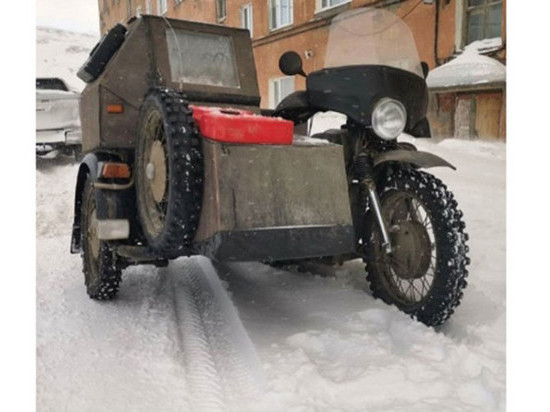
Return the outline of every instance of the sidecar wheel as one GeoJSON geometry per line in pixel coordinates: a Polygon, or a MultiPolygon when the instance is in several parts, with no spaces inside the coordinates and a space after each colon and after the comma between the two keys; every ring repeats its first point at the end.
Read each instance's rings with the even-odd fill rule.
{"type": "Polygon", "coordinates": [[[83,196],[81,217],[82,239],[82,248],[83,270],[85,281],[86,290],[90,298],[96,300],[112,300],[117,294],[121,280],[121,270],[114,261],[113,254],[108,245],[105,241],[101,241],[98,237],[95,198],[95,189],[90,179],[88,179],[85,185],[83,196]]]}
{"type": "Polygon", "coordinates": [[[464,231],[465,225],[462,219],[462,213],[457,207],[457,203],[452,194],[440,180],[429,174],[411,169],[397,169],[386,176],[378,188],[383,214],[392,241],[393,251],[389,256],[383,251],[380,231],[371,211],[367,214],[365,234],[369,234],[367,241],[365,257],[367,277],[374,296],[392,304],[429,326],[441,325],[449,318],[459,304],[463,294],[462,290],[466,285],[468,258],[467,235],[464,231]]]}

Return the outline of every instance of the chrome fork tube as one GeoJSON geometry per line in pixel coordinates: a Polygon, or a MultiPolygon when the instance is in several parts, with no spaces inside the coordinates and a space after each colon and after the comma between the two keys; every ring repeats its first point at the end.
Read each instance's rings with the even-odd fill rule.
{"type": "Polygon", "coordinates": [[[392,254],[392,247],[390,238],[382,215],[380,201],[377,193],[375,189],[375,185],[372,179],[368,178],[364,179],[362,183],[367,189],[370,201],[375,214],[382,237],[383,241],[382,246],[386,254],[392,254]]]}
{"type": "Polygon", "coordinates": [[[382,246],[386,254],[391,254],[393,249],[392,248],[391,242],[387,228],[382,215],[380,200],[376,190],[376,185],[373,177],[373,171],[372,162],[369,156],[364,152],[360,152],[355,158],[355,172],[359,182],[367,192],[373,210],[381,233],[383,242],[382,246]]]}

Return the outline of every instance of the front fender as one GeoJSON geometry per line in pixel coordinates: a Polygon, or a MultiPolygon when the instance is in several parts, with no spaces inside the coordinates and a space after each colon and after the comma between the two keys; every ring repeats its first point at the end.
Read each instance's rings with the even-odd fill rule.
{"type": "Polygon", "coordinates": [[[373,164],[375,168],[380,165],[389,162],[398,162],[411,164],[418,168],[427,168],[444,166],[456,170],[456,167],[442,158],[429,152],[402,150],[394,150],[392,151],[384,152],[374,157],[373,164]]]}

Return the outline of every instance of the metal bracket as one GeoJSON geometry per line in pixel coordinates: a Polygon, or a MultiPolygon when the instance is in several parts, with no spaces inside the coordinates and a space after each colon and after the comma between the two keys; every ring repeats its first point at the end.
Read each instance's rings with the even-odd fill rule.
{"type": "Polygon", "coordinates": [[[134,182],[133,178],[129,183],[123,184],[110,183],[98,182],[97,181],[93,183],[95,188],[103,190],[126,190],[133,186],[134,182]]]}
{"type": "Polygon", "coordinates": [[[373,174],[373,164],[372,160],[368,154],[362,151],[355,157],[355,164],[356,176],[362,186],[366,189],[375,214],[376,219],[382,235],[383,241],[382,246],[386,254],[391,254],[393,249],[392,248],[391,241],[382,215],[379,197],[376,191],[376,184],[372,176],[373,174]]]}

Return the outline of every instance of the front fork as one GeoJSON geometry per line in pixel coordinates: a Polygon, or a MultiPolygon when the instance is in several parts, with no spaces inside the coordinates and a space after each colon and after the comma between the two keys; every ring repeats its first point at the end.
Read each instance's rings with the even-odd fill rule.
{"type": "Polygon", "coordinates": [[[376,190],[376,185],[374,179],[374,170],[370,156],[363,152],[362,152],[355,156],[354,163],[355,177],[363,190],[367,193],[381,233],[383,242],[382,246],[386,254],[391,254],[393,249],[387,228],[382,215],[380,200],[376,190]]]}

